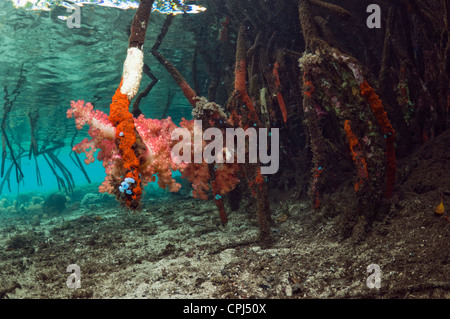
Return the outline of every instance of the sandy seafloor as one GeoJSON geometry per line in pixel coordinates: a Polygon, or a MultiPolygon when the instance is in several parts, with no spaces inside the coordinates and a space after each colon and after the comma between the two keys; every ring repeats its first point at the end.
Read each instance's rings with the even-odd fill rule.
{"type": "MultiPolygon", "coordinates": [[[[246,197],[237,211],[229,211],[229,224],[222,228],[214,202],[183,197],[148,199],[144,201],[142,211],[136,213],[120,208],[113,199],[108,203],[96,204],[95,200],[55,216],[40,217],[39,223],[33,222],[33,216],[0,216],[0,298],[284,298],[450,298],[450,222],[443,216],[438,216],[433,213],[442,193],[445,204],[450,201],[450,152],[446,146],[450,135],[448,131],[437,139],[426,144],[409,158],[400,163],[397,189],[390,212],[382,221],[376,221],[367,236],[358,236],[358,222],[351,237],[343,238],[339,231],[342,222],[339,211],[313,210],[307,199],[294,199],[291,192],[271,191],[271,205],[274,223],[272,228],[273,244],[266,248],[257,242],[258,230],[253,201],[246,197]],[[367,285],[367,267],[372,264],[380,265],[381,272],[381,289],[369,289],[367,285]],[[69,264],[77,264],[81,270],[81,289],[68,288],[66,282],[69,275],[66,271],[69,264]]],[[[342,193],[337,192],[330,198],[343,206],[342,193]]]]}

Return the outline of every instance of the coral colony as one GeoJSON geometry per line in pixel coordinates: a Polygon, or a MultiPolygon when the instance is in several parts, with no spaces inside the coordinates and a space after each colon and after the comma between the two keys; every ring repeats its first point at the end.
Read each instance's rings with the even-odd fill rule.
{"type": "Polygon", "coordinates": [[[228,128],[224,137],[219,129],[209,128],[203,131],[201,120],[183,120],[179,128],[168,118],[163,120],[147,119],[142,115],[137,118],[128,118],[133,120],[134,129],[138,132],[143,148],[139,160],[131,152],[131,146],[137,142],[131,131],[124,123],[116,128],[112,125],[119,120],[111,121],[106,114],[98,110],[94,111],[91,103],[84,104],[84,101],[72,102],[70,110],[66,111],[69,118],[74,117],[77,129],[81,129],[86,124],[90,126],[88,133],[92,139],[85,139],[74,147],[74,151],[86,154],[86,164],[94,162],[94,153],[100,149],[96,159],[103,162],[107,175],[104,182],[100,187],[100,192],[106,192],[128,198],[128,205],[133,199],[138,200],[142,192],[141,187],[155,180],[157,174],[159,186],[175,192],[181,187],[172,177],[172,172],[178,170],[191,182],[194,189],[194,196],[206,199],[207,195],[209,174],[207,164],[215,163],[220,182],[219,194],[224,195],[233,189],[240,180],[234,177],[235,170],[226,164],[246,163],[245,150],[245,140],[247,136],[250,145],[248,159],[249,163],[257,163],[258,157],[262,164],[271,164],[261,168],[261,174],[272,174],[277,172],[279,159],[276,145],[279,143],[278,129],[273,129],[270,133],[270,140],[273,150],[271,154],[267,155],[268,136],[267,129],[256,129],[249,127],[245,131],[241,128],[228,128]],[[139,171],[141,176],[135,174],[125,173],[126,170],[139,171]],[[258,153],[257,144],[261,146],[258,153]],[[226,147],[222,146],[225,139],[226,147]],[[206,144],[207,139],[212,141],[206,144]],[[233,143],[236,136],[237,142],[233,143]],[[137,185],[137,180],[142,186],[137,185]]]}
{"type": "MultiPolygon", "coordinates": [[[[245,176],[254,196],[263,191],[264,179],[261,174],[274,174],[278,169],[278,129],[273,129],[269,134],[267,129],[260,127],[255,110],[245,88],[245,59],[240,58],[237,65],[236,86],[236,93],[251,113],[239,115],[236,107],[229,119],[220,106],[196,94],[177,72],[176,80],[185,95],[193,106],[193,120],[183,119],[178,128],[169,118],[161,120],[147,119],[142,114],[136,117],[129,110],[130,102],[137,94],[142,76],[144,55],[142,49],[152,1],[141,1],[132,24],[128,50],[123,69],[122,80],[112,99],[109,116],[102,112],[94,109],[92,104],[81,101],[72,101],[66,117],[75,119],[77,129],[81,129],[86,124],[90,126],[88,133],[91,139],[85,139],[73,148],[74,152],[86,154],[86,164],[93,163],[95,151],[99,150],[97,159],[102,162],[107,176],[98,191],[115,195],[117,199],[130,208],[135,209],[139,208],[144,186],[156,180],[161,188],[166,188],[175,193],[182,187],[172,177],[172,172],[177,171],[192,184],[194,197],[207,199],[210,189],[219,211],[222,224],[228,223],[223,202],[223,196],[234,189],[240,181],[240,173],[244,165],[245,176]],[[273,149],[269,157],[268,153],[269,147],[268,135],[273,149]],[[249,143],[244,143],[247,135],[249,143]],[[250,162],[245,163],[247,155],[250,162]],[[259,165],[271,163],[264,167],[259,165]],[[260,149],[257,153],[258,142],[260,149]],[[236,146],[233,142],[237,138],[236,146]]],[[[260,211],[266,206],[267,196],[260,197],[260,211]]]]}

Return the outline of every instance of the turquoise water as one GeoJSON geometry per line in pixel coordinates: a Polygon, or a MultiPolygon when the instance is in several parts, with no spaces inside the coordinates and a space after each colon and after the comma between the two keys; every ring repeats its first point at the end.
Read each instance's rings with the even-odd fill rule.
{"type": "MultiPolygon", "coordinates": [[[[40,172],[43,177],[43,181],[44,185],[40,186],[37,181],[35,164],[34,161],[24,160],[21,167],[25,178],[20,182],[18,184],[14,173],[12,174],[11,179],[10,190],[6,184],[4,185],[2,191],[2,196],[14,196],[21,193],[31,193],[35,192],[44,193],[51,193],[65,190],[59,190],[57,181],[52,172],[49,166],[45,161],[39,159],[38,162],[40,172]]],[[[74,172],[73,177],[75,187],[82,188],[88,184],[83,174],[77,173],[78,169],[69,156],[70,150],[64,147],[58,157],[64,164],[69,171],[74,172]]],[[[103,180],[105,176],[104,169],[99,161],[95,161],[94,163],[84,166],[92,184],[100,184],[103,180]]],[[[6,166],[12,165],[10,160],[6,162],[6,166]]]]}

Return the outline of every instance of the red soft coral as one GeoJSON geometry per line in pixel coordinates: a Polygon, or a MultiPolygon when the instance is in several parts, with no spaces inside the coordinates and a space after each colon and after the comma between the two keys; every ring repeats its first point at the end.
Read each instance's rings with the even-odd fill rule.
{"type": "Polygon", "coordinates": [[[172,177],[172,172],[177,170],[181,167],[173,161],[171,157],[171,150],[174,143],[171,138],[171,133],[176,127],[170,117],[162,120],[152,119],[147,119],[142,115],[135,119],[136,129],[147,149],[145,156],[141,161],[141,177],[144,184],[154,181],[154,175],[158,175],[158,185],[162,188],[169,188],[169,191],[176,192],[180,189],[181,185],[175,182],[175,181],[172,177]]]}

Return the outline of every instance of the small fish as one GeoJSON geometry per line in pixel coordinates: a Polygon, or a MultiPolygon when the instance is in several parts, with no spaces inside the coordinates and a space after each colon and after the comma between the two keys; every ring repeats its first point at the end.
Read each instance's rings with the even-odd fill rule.
{"type": "Polygon", "coordinates": [[[439,215],[443,215],[445,211],[445,207],[444,206],[442,196],[441,198],[441,203],[436,207],[434,212],[439,215]]]}

